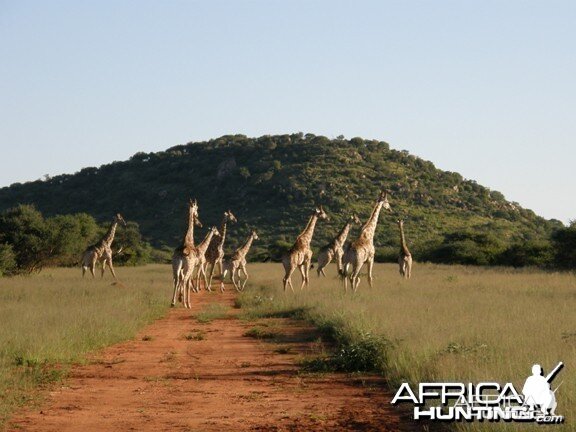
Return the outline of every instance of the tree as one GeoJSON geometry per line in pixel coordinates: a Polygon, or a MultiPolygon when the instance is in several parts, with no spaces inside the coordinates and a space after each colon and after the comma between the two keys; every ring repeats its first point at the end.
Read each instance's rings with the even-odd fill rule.
{"type": "Polygon", "coordinates": [[[576,269],[576,221],[571,221],[570,226],[557,230],[552,236],[555,252],[555,263],[558,267],[568,269],[576,269]]]}
{"type": "Polygon", "coordinates": [[[21,272],[31,272],[40,270],[45,263],[51,252],[49,241],[50,237],[47,225],[41,213],[35,209],[33,205],[20,205],[6,211],[0,215],[0,233],[2,233],[1,243],[6,243],[10,244],[14,252],[17,270],[21,272]]]}
{"type": "Polygon", "coordinates": [[[113,253],[116,252],[117,254],[114,258],[114,262],[120,265],[141,265],[150,262],[152,251],[152,249],[150,245],[142,239],[138,224],[134,222],[128,222],[126,226],[118,230],[117,230],[113,247],[113,253]]]}
{"type": "Polygon", "coordinates": [[[73,215],[59,215],[49,219],[46,221],[50,234],[51,256],[49,261],[51,265],[56,265],[71,266],[77,264],[87,246],[93,243],[98,232],[98,226],[94,218],[87,214],[82,213],[73,215]]]}
{"type": "Polygon", "coordinates": [[[16,261],[16,257],[13,250],[11,245],[7,244],[0,244],[0,276],[9,275],[13,274],[16,270],[17,265],[16,261]]]}

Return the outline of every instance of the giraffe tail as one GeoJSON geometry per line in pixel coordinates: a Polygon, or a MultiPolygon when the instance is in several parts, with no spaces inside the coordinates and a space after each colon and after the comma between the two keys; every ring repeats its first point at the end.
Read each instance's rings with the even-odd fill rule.
{"type": "Polygon", "coordinates": [[[350,263],[347,263],[338,271],[340,279],[343,280],[347,276],[349,268],[350,263]]]}

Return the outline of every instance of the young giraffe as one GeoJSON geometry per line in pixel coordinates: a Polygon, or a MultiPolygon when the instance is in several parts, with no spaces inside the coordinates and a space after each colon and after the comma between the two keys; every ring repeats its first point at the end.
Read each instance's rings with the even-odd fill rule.
{"type": "Polygon", "coordinates": [[[209,264],[211,266],[210,271],[205,281],[205,285],[208,290],[211,291],[211,283],[216,265],[220,266],[219,267],[221,277],[223,273],[224,246],[227,229],[227,221],[234,223],[238,222],[236,218],[230,210],[224,213],[224,214],[220,230],[219,229],[220,235],[214,236],[206,252],[205,257],[206,261],[205,266],[206,270],[209,264]]]}
{"type": "Polygon", "coordinates": [[[122,217],[118,212],[114,217],[109,229],[99,242],[87,248],[83,255],[82,262],[82,276],[84,277],[86,270],[89,269],[93,277],[95,277],[95,268],[98,261],[102,260],[102,270],[101,276],[104,276],[107,263],[113,276],[116,280],[116,275],[113,267],[112,258],[113,254],[111,248],[112,243],[114,240],[116,230],[118,223],[122,223],[125,227],[126,223],[122,217]]]}
{"type": "Polygon", "coordinates": [[[309,281],[309,270],[312,258],[312,251],[310,247],[317,219],[329,220],[321,205],[320,208],[316,208],[310,217],[309,221],[305,229],[297,238],[294,244],[287,254],[282,257],[282,261],[285,271],[285,275],[283,279],[284,289],[285,292],[288,286],[294,291],[291,280],[291,275],[298,266],[302,276],[301,290],[309,281]]]}
{"type": "MultiPolygon", "coordinates": [[[[190,293],[193,288],[193,279],[194,271],[197,267],[197,273],[200,274],[201,265],[201,257],[203,257],[213,236],[219,234],[217,227],[211,227],[203,241],[196,247],[192,248],[190,253],[185,256],[183,269],[184,277],[182,283],[182,288],[184,291],[184,306],[187,308],[191,308],[190,297],[190,293]]],[[[196,291],[198,290],[199,280],[199,276],[198,277],[196,291]]]]}
{"type": "MultiPolygon", "coordinates": [[[[182,286],[183,276],[184,278],[183,269],[185,256],[189,254],[194,246],[194,226],[203,227],[198,217],[198,205],[196,200],[192,201],[190,198],[189,203],[188,227],[181,245],[175,249],[172,258],[173,282],[174,293],[171,305],[173,307],[175,306],[176,294],[177,289],[182,286]]],[[[181,290],[178,293],[179,301],[182,301],[183,294],[181,290]]]]}
{"type": "Polygon", "coordinates": [[[244,245],[237,249],[229,260],[224,260],[220,289],[222,293],[224,290],[224,280],[227,274],[230,273],[232,282],[237,291],[241,291],[245,288],[248,278],[248,274],[246,268],[247,261],[246,260],[246,256],[250,249],[253,241],[259,238],[255,230],[253,230],[244,245]],[[240,278],[240,270],[244,273],[245,280],[242,282],[240,278]],[[236,274],[238,282],[234,279],[236,274]]]}
{"type": "Polygon", "coordinates": [[[361,224],[356,214],[350,216],[345,225],[337,236],[330,243],[319,250],[317,273],[319,277],[321,274],[325,276],[324,268],[335,258],[339,275],[342,271],[342,259],[344,252],[344,246],[349,232],[353,224],[361,224]]]}
{"type": "Polygon", "coordinates": [[[347,291],[347,278],[348,268],[352,265],[352,270],[349,276],[352,288],[355,293],[360,282],[359,274],[364,263],[368,263],[368,279],[370,287],[372,287],[373,278],[372,273],[374,261],[375,250],[373,240],[380,212],[382,208],[392,211],[387,198],[387,192],[381,192],[370,217],[363,227],[357,240],[350,245],[345,252],[343,260],[344,269],[343,273],[345,288],[347,291]]]}
{"type": "Polygon", "coordinates": [[[410,279],[411,275],[412,261],[412,257],[406,243],[403,227],[404,222],[401,218],[397,222],[399,227],[400,233],[400,237],[401,247],[399,256],[398,260],[399,266],[399,271],[402,276],[407,279],[410,279]]]}

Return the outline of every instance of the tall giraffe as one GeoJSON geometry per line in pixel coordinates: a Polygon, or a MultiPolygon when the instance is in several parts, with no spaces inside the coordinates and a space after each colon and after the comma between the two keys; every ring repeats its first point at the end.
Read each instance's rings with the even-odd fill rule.
{"type": "Polygon", "coordinates": [[[397,222],[399,227],[400,233],[400,240],[401,246],[398,260],[399,266],[399,271],[402,276],[407,279],[410,279],[411,275],[412,263],[412,257],[406,243],[403,227],[404,222],[401,218],[397,222]]]}
{"type": "Polygon", "coordinates": [[[288,286],[294,291],[291,281],[291,275],[298,266],[302,276],[302,281],[301,290],[309,281],[309,270],[313,254],[310,246],[316,224],[318,219],[327,220],[328,218],[321,205],[320,208],[316,208],[311,215],[308,224],[302,232],[297,238],[294,244],[287,254],[282,257],[282,261],[285,271],[285,275],[283,279],[284,289],[285,292],[288,286]]]}
{"type": "MultiPolygon", "coordinates": [[[[201,269],[201,257],[203,257],[213,236],[219,234],[217,227],[211,227],[203,241],[196,247],[192,248],[190,253],[185,256],[183,269],[184,277],[182,283],[182,288],[184,291],[184,304],[186,308],[191,308],[190,297],[190,292],[193,287],[193,282],[194,270],[197,269],[197,273],[199,274],[201,269]]],[[[198,275],[197,284],[199,286],[199,277],[198,275]]]]}
{"type": "Polygon", "coordinates": [[[344,226],[337,236],[332,240],[333,241],[319,250],[318,263],[317,272],[319,277],[321,274],[326,276],[324,269],[335,257],[338,273],[342,273],[342,259],[344,252],[344,247],[348,234],[353,224],[361,224],[356,214],[352,214],[349,218],[344,226]]]}
{"type": "Polygon", "coordinates": [[[116,277],[112,261],[112,257],[113,255],[111,247],[114,240],[116,230],[118,223],[122,223],[125,227],[126,223],[122,217],[118,212],[114,217],[110,227],[100,241],[93,245],[89,246],[83,254],[82,263],[82,276],[84,277],[86,270],[89,269],[93,277],[95,277],[95,268],[98,261],[102,261],[102,265],[101,276],[104,276],[106,265],[108,265],[114,278],[116,277]]]}
{"type": "Polygon", "coordinates": [[[232,282],[237,291],[241,291],[245,288],[248,278],[248,274],[246,268],[247,262],[246,257],[254,240],[258,240],[257,232],[253,230],[244,245],[237,249],[229,260],[223,260],[223,269],[221,281],[220,291],[224,292],[224,280],[227,274],[230,273],[232,282]],[[244,281],[242,282],[240,278],[240,271],[244,272],[244,281]],[[238,282],[234,279],[236,274],[238,282]]]}
{"type": "Polygon", "coordinates": [[[219,235],[214,236],[205,254],[206,264],[206,270],[209,265],[211,266],[210,271],[205,282],[205,285],[210,292],[211,290],[211,283],[216,265],[219,266],[220,275],[224,274],[223,273],[224,245],[225,242],[227,229],[227,221],[234,223],[238,222],[236,218],[230,210],[224,212],[219,235]]]}
{"type": "Polygon", "coordinates": [[[359,274],[364,263],[368,263],[368,279],[370,287],[372,287],[373,278],[372,273],[374,261],[375,250],[373,241],[377,225],[380,212],[382,208],[392,211],[387,198],[387,192],[384,191],[380,193],[370,217],[363,227],[357,240],[352,243],[347,249],[344,254],[343,262],[344,268],[343,276],[344,278],[345,290],[347,290],[347,278],[348,268],[352,265],[352,270],[349,276],[352,288],[355,293],[360,282],[359,274]]]}
{"type": "MultiPolygon", "coordinates": [[[[172,258],[173,282],[174,293],[173,297],[173,301],[171,305],[173,307],[175,306],[176,292],[178,287],[182,285],[184,275],[182,270],[183,268],[185,256],[190,253],[194,246],[194,226],[203,227],[198,217],[198,205],[196,200],[192,201],[191,199],[189,200],[188,225],[187,230],[181,245],[175,249],[172,258]]],[[[182,299],[183,292],[179,292],[180,299],[182,299]]]]}

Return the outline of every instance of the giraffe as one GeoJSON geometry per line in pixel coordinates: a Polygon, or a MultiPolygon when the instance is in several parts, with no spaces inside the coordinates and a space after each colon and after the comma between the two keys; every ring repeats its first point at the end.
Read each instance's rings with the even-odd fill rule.
{"type": "Polygon", "coordinates": [[[224,214],[220,230],[219,229],[220,235],[214,236],[206,252],[205,257],[206,261],[205,266],[206,270],[209,264],[211,266],[210,271],[205,281],[205,285],[208,290],[211,291],[211,284],[215,267],[218,264],[221,276],[223,273],[224,245],[225,242],[227,229],[227,221],[234,223],[238,222],[236,218],[230,210],[223,213],[224,214]]]}
{"type": "Polygon", "coordinates": [[[316,224],[318,219],[329,220],[321,205],[320,208],[316,208],[311,215],[308,224],[302,232],[297,238],[291,249],[282,257],[282,261],[285,271],[285,275],[283,279],[284,292],[289,285],[293,293],[294,291],[291,281],[291,275],[298,266],[302,276],[301,291],[309,281],[309,272],[312,256],[312,251],[310,246],[316,224]]]}
{"type": "Polygon", "coordinates": [[[373,240],[380,212],[383,207],[392,212],[390,205],[387,198],[387,192],[382,191],[379,196],[370,217],[363,227],[357,240],[350,244],[344,254],[343,261],[344,269],[342,275],[344,279],[345,290],[347,290],[347,283],[348,269],[351,265],[352,270],[349,276],[352,288],[355,293],[360,282],[359,274],[364,263],[368,263],[368,279],[370,287],[372,287],[373,278],[372,273],[374,261],[375,250],[373,240]]]}
{"type": "Polygon", "coordinates": [[[86,270],[89,269],[93,277],[95,277],[95,268],[98,261],[102,261],[101,277],[104,276],[106,265],[108,265],[113,276],[116,280],[116,276],[113,265],[112,260],[113,253],[111,247],[115,234],[118,223],[122,223],[126,227],[126,223],[121,215],[118,212],[114,217],[109,229],[99,242],[87,248],[83,255],[82,262],[82,276],[84,277],[86,270]]]}
{"type": "Polygon", "coordinates": [[[317,274],[320,276],[320,274],[326,276],[324,269],[335,257],[339,275],[342,271],[342,257],[344,253],[344,246],[349,232],[353,224],[361,224],[356,214],[352,214],[340,232],[332,241],[332,242],[320,249],[318,260],[317,274]]]}
{"type": "Polygon", "coordinates": [[[259,239],[257,233],[253,230],[244,245],[237,249],[229,260],[223,260],[223,269],[221,281],[220,290],[222,293],[224,290],[224,280],[227,274],[230,273],[232,282],[237,291],[241,291],[245,288],[248,278],[248,274],[246,268],[247,261],[246,260],[246,256],[250,249],[253,241],[259,239]],[[245,280],[242,282],[240,278],[240,270],[244,273],[245,280]],[[236,274],[238,282],[234,279],[236,274]]]}
{"type": "MultiPolygon", "coordinates": [[[[173,307],[175,306],[176,294],[177,288],[182,286],[182,281],[184,276],[182,270],[183,268],[185,255],[189,254],[194,246],[194,226],[203,227],[198,217],[198,205],[196,200],[192,201],[190,198],[189,203],[188,227],[181,245],[175,249],[172,258],[173,282],[174,293],[171,305],[173,307]]],[[[182,300],[183,293],[179,290],[179,299],[182,300]]]]}
{"type": "Polygon", "coordinates": [[[400,275],[407,279],[410,279],[411,275],[412,261],[412,257],[406,243],[403,227],[404,222],[401,218],[397,222],[399,227],[400,233],[400,239],[401,247],[398,260],[399,265],[399,269],[400,275]]]}
{"type": "Polygon", "coordinates": [[[198,290],[199,280],[199,275],[201,268],[201,257],[203,257],[213,236],[220,234],[217,228],[213,226],[208,232],[203,241],[196,247],[192,248],[189,254],[185,256],[183,269],[184,277],[182,282],[182,286],[184,291],[184,304],[186,308],[191,308],[190,299],[190,292],[193,287],[193,280],[194,270],[197,268],[198,277],[196,290],[198,290]]]}

